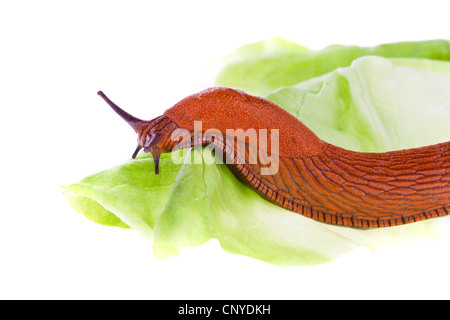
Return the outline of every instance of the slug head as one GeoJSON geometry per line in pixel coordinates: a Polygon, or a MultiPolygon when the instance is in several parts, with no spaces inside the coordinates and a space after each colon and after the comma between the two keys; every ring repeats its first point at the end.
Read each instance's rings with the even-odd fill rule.
{"type": "Polygon", "coordinates": [[[170,119],[165,116],[161,116],[149,121],[139,119],[129,114],[115,104],[100,90],[97,94],[104,99],[113,110],[127,122],[135,131],[138,135],[138,144],[132,156],[133,160],[142,148],[146,152],[150,152],[153,156],[155,168],[155,174],[159,174],[159,159],[161,153],[170,152],[172,149],[171,144],[167,142],[170,141],[170,134],[174,128],[172,128],[174,124],[170,119]]]}

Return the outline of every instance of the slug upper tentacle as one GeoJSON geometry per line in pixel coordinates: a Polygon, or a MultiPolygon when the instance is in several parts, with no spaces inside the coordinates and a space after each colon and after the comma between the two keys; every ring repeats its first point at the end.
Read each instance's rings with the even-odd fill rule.
{"type": "Polygon", "coordinates": [[[159,117],[149,121],[144,121],[131,116],[109,100],[102,92],[98,93],[138,134],[138,146],[132,158],[142,149],[153,154],[155,165],[155,173],[159,174],[159,155],[177,149],[201,144],[214,146],[217,150],[223,150],[224,158],[230,160],[227,164],[236,177],[266,199],[282,207],[319,221],[343,226],[376,228],[399,225],[450,214],[450,142],[418,148],[380,153],[363,153],[346,150],[322,141],[309,129],[296,118],[271,102],[231,88],[215,87],[203,91],[183,99],[159,117]],[[174,132],[184,131],[183,139],[174,138],[174,132]],[[239,131],[244,134],[243,138],[230,135],[239,131]],[[261,148],[261,140],[266,142],[266,149],[261,148]],[[200,130],[195,124],[201,123],[200,130]],[[251,152],[256,150],[256,156],[251,152]]]}

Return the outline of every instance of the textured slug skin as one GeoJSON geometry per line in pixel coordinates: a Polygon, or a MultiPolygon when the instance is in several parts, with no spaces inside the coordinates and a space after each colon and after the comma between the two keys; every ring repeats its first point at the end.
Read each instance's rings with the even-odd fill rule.
{"type": "Polygon", "coordinates": [[[445,215],[450,212],[450,142],[418,148],[382,153],[363,153],[346,150],[324,142],[297,119],[270,101],[230,88],[214,87],[185,98],[157,118],[147,121],[136,118],[127,113],[116,105],[99,90],[98,94],[138,133],[138,145],[133,155],[133,159],[141,148],[153,155],[156,175],[159,171],[159,157],[161,153],[170,152],[175,148],[184,148],[201,144],[215,147],[217,151],[223,151],[227,164],[236,177],[266,199],[280,206],[319,221],[343,226],[376,228],[399,225],[445,215]],[[243,137],[231,138],[231,133],[227,135],[227,129],[239,129],[243,132],[254,130],[258,143],[243,137]],[[272,149],[271,133],[276,128],[279,132],[279,150],[272,149]],[[267,139],[268,150],[263,150],[258,142],[267,139]],[[212,129],[220,131],[220,135],[213,136],[205,134],[212,129]],[[252,160],[251,151],[258,150],[257,162],[252,160]],[[201,136],[196,130],[195,121],[201,122],[201,136]],[[184,130],[182,136],[172,139],[179,128],[184,130]],[[280,160],[273,168],[273,161],[270,155],[280,160]],[[269,168],[269,174],[261,170],[269,168]]]}
{"type": "MultiPolygon", "coordinates": [[[[237,177],[265,198],[278,205],[316,220],[327,223],[355,227],[380,227],[400,225],[448,214],[450,210],[450,142],[425,147],[382,153],[364,153],[345,150],[322,141],[310,130],[297,119],[271,102],[234,89],[218,87],[206,90],[185,98],[163,114],[179,127],[190,131],[194,131],[194,121],[202,121],[202,131],[212,128],[218,129],[225,135],[227,129],[279,129],[279,171],[273,175],[260,175],[260,164],[230,164],[230,168],[237,177]]],[[[216,140],[212,143],[223,148],[223,141],[216,140]]],[[[236,159],[238,152],[226,154],[230,157],[236,159]]]]}

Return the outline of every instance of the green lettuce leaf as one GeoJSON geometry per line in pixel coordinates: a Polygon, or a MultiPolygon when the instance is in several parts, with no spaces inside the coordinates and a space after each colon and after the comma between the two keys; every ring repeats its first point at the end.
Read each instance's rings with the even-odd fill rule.
{"type": "Polygon", "coordinates": [[[63,186],[67,200],[73,208],[83,214],[92,221],[108,226],[116,226],[124,228],[130,227],[138,231],[148,239],[152,241],[155,222],[164,208],[177,175],[182,165],[182,160],[178,163],[172,161],[171,154],[162,154],[160,161],[160,167],[164,174],[155,175],[153,159],[148,154],[140,154],[136,159],[128,161],[121,165],[89,176],[77,183],[67,186],[63,186]]]}
{"type": "Polygon", "coordinates": [[[339,68],[330,74],[305,81],[294,86],[281,88],[266,97],[295,116],[318,135],[323,140],[347,149],[366,152],[381,152],[418,147],[449,141],[450,135],[450,127],[448,123],[450,116],[449,90],[450,86],[450,63],[425,59],[387,59],[375,56],[370,56],[356,59],[349,68],[339,68]]]}
{"type": "MultiPolygon", "coordinates": [[[[366,230],[348,228],[324,224],[273,205],[239,182],[225,165],[214,163],[208,149],[190,149],[172,159],[172,154],[162,155],[159,175],[153,174],[153,160],[146,154],[119,166],[88,177],[77,183],[65,187],[71,205],[92,220],[105,225],[128,226],[138,231],[146,238],[152,241],[155,255],[162,258],[178,254],[178,248],[202,245],[212,239],[217,239],[224,250],[278,265],[314,265],[328,262],[360,246],[365,246],[373,249],[424,236],[437,236],[441,227],[450,222],[448,216],[396,227],[366,230]],[[193,164],[192,157],[199,159],[200,164],[193,164]]],[[[325,140],[339,146],[362,151],[381,151],[432,144],[450,140],[450,129],[445,120],[449,120],[450,104],[450,63],[419,59],[410,59],[395,61],[375,56],[367,56],[356,60],[349,66],[289,87],[279,89],[267,97],[297,117],[325,140]]]]}
{"type": "Polygon", "coordinates": [[[276,37],[272,39],[261,41],[243,46],[231,54],[224,58],[222,69],[216,80],[216,85],[238,88],[253,94],[264,96],[281,87],[294,85],[302,81],[328,73],[340,67],[347,67],[356,59],[363,56],[374,55],[390,58],[401,58],[405,57],[416,58],[424,58],[446,61],[450,60],[450,41],[442,40],[435,40],[415,42],[405,42],[384,44],[372,47],[367,47],[336,45],[332,45],[320,50],[310,50],[293,42],[276,37]]]}

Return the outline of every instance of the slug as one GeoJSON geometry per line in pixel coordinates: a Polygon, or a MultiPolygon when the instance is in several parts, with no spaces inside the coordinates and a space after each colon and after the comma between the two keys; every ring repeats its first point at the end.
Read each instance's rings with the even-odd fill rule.
{"type": "Polygon", "coordinates": [[[381,153],[365,153],[346,150],[323,141],[295,117],[268,100],[231,88],[213,87],[187,97],[165,111],[163,115],[149,121],[140,120],[122,110],[100,91],[99,95],[134,129],[138,136],[138,145],[132,157],[136,156],[141,149],[152,154],[155,166],[155,174],[159,174],[159,155],[176,149],[201,145],[207,145],[223,152],[223,156],[234,175],[264,198],[279,206],[324,223],[357,228],[373,228],[395,226],[445,215],[450,212],[450,142],[417,148],[381,153]],[[267,141],[271,147],[266,150],[258,150],[256,160],[251,161],[251,151],[258,149],[259,145],[250,142],[249,136],[230,138],[227,134],[230,129],[240,129],[245,132],[255,132],[256,139],[267,141]],[[184,132],[184,136],[173,137],[176,130],[184,132]],[[195,130],[195,123],[201,123],[201,130],[195,130]],[[279,135],[268,135],[269,131],[276,131],[279,135]],[[214,134],[205,134],[213,129],[214,134]],[[245,147],[240,148],[239,143],[245,147]]]}

